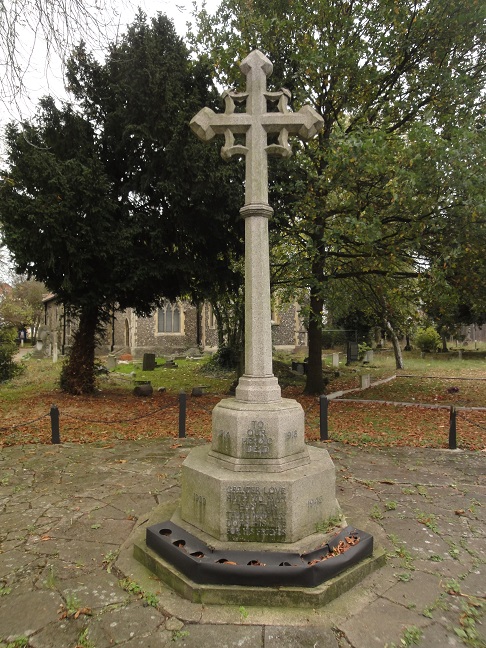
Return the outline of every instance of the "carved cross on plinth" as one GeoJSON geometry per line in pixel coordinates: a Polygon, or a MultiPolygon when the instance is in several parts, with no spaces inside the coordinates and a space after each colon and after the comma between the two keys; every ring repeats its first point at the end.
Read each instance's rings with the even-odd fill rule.
{"type": "Polygon", "coordinates": [[[274,66],[260,51],[254,50],[243,61],[240,67],[246,78],[246,92],[241,93],[226,91],[223,96],[225,101],[225,113],[216,113],[206,106],[191,120],[190,127],[202,140],[209,141],[217,134],[225,134],[225,143],[221,151],[223,158],[227,160],[234,155],[244,155],[246,160],[245,195],[245,206],[239,211],[245,220],[245,375],[240,379],[236,392],[236,398],[243,401],[261,403],[281,400],[280,389],[272,371],[272,357],[268,219],[274,212],[268,204],[268,169],[267,154],[274,154],[288,157],[292,152],[287,138],[293,133],[305,139],[314,136],[323,125],[323,119],[311,106],[305,106],[296,113],[289,112],[288,105],[290,95],[289,91],[267,92],[266,81],[274,66]],[[268,134],[278,134],[278,144],[268,144],[268,134]],[[236,112],[237,105],[245,103],[246,112],[236,112]],[[278,106],[276,112],[268,112],[268,103],[278,106]],[[244,135],[245,143],[239,143],[234,136],[244,135]]]}

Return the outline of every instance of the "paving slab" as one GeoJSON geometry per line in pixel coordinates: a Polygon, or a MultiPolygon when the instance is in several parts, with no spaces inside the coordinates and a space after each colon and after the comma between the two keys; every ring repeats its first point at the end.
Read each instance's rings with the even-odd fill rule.
{"type": "Polygon", "coordinates": [[[29,648],[69,648],[90,641],[98,648],[120,645],[126,648],[140,648],[237,646],[259,648],[313,646],[328,648],[383,648],[387,644],[401,645],[407,631],[419,630],[418,647],[464,646],[454,628],[460,628],[465,605],[472,601],[478,614],[477,635],[484,644],[484,608],[486,560],[486,490],[484,453],[399,448],[383,449],[326,444],[337,469],[337,497],[351,523],[373,534],[388,553],[387,564],[324,608],[274,608],[233,605],[202,605],[181,599],[133,559],[131,542],[136,528],[143,535],[152,511],[158,506],[175,508],[180,492],[179,479],[180,467],[188,449],[201,442],[185,439],[183,448],[172,448],[173,439],[84,445],[72,444],[0,448],[0,644],[27,634],[29,648]],[[66,620],[60,612],[74,598],[92,611],[66,620]]]}
{"type": "Polygon", "coordinates": [[[319,647],[328,648],[340,648],[335,635],[331,629],[324,628],[306,627],[268,626],[264,630],[264,648],[315,648],[319,647]]]}
{"type": "Polygon", "coordinates": [[[56,592],[48,591],[33,591],[15,595],[8,595],[0,597],[0,637],[7,641],[18,636],[30,636],[43,628],[51,622],[58,620],[59,612],[62,601],[61,597],[56,592]]]}

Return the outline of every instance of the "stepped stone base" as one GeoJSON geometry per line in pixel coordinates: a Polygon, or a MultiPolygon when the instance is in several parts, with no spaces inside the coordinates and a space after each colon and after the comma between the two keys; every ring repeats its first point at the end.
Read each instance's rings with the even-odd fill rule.
{"type": "Polygon", "coordinates": [[[309,459],[307,464],[279,472],[237,472],[225,468],[210,456],[210,447],[204,446],[193,449],[184,462],[182,469],[182,492],[180,513],[182,520],[221,541],[279,543],[291,543],[315,533],[317,528],[328,519],[341,513],[335,495],[335,468],[327,450],[311,447],[306,448],[309,459]]]}

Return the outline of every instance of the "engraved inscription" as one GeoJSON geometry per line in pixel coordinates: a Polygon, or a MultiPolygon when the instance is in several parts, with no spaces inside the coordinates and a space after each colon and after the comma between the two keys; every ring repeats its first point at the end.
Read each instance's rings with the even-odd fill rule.
{"type": "Polygon", "coordinates": [[[297,439],[297,430],[293,430],[291,431],[287,431],[285,434],[285,439],[288,443],[297,439]]]}
{"type": "Polygon", "coordinates": [[[227,488],[227,529],[228,539],[238,541],[273,542],[284,542],[286,538],[286,488],[278,486],[272,487],[246,486],[248,487],[232,486],[227,488]]]}
{"type": "Polygon", "coordinates": [[[206,506],[206,499],[204,496],[194,493],[193,496],[195,514],[197,519],[203,520],[205,516],[206,506]]]}
{"type": "Polygon", "coordinates": [[[242,442],[244,454],[258,456],[268,455],[270,451],[272,443],[272,439],[267,436],[263,421],[252,421],[251,426],[247,431],[247,436],[242,442]]]}
{"type": "Polygon", "coordinates": [[[308,501],[308,509],[313,509],[318,507],[322,504],[323,500],[323,498],[324,497],[320,496],[313,499],[309,500],[308,501]]]}
{"type": "Polygon", "coordinates": [[[216,439],[217,439],[217,449],[223,453],[228,454],[230,450],[230,435],[228,431],[218,431],[216,439]]]}

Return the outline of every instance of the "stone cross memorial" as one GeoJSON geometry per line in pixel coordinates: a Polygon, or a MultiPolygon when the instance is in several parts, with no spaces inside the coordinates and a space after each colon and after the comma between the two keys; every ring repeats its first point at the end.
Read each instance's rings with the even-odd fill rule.
{"type": "Polygon", "coordinates": [[[273,544],[278,543],[295,543],[311,536],[324,521],[340,511],[335,495],[335,469],[327,451],[306,445],[304,441],[304,413],[298,401],[282,398],[278,382],[272,371],[272,354],[268,222],[274,210],[268,205],[268,154],[290,156],[289,134],[307,138],[316,135],[324,121],[312,107],[306,106],[293,114],[288,107],[289,91],[271,92],[267,91],[267,77],[272,73],[272,63],[257,49],[241,63],[241,71],[246,77],[246,92],[224,92],[225,112],[219,114],[205,107],[191,120],[191,128],[202,140],[209,140],[216,135],[225,135],[222,157],[228,159],[234,155],[244,156],[246,163],[245,203],[240,212],[245,221],[245,374],[240,378],[234,398],[224,399],[213,409],[211,446],[194,448],[185,460],[182,470],[182,492],[180,509],[171,520],[215,546],[215,541],[273,544]]]}

